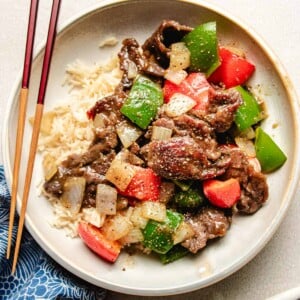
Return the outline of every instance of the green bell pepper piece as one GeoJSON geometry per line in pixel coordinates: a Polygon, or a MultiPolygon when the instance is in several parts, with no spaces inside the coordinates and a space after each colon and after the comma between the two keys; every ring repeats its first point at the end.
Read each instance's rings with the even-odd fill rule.
{"type": "Polygon", "coordinates": [[[176,212],[170,211],[172,210],[167,210],[167,216],[165,222],[158,222],[153,220],[149,220],[146,226],[143,231],[144,240],[143,242],[144,246],[148,248],[157,253],[163,254],[169,251],[174,245],[172,235],[182,221],[183,219],[183,215],[176,212]]]}
{"type": "Polygon", "coordinates": [[[146,77],[141,75],[138,75],[134,82],[127,99],[125,101],[120,110],[122,114],[129,118],[132,122],[138,125],[141,129],[146,129],[155,116],[157,112],[159,107],[163,104],[163,93],[161,87],[146,77]]]}
{"type": "Polygon", "coordinates": [[[254,96],[243,88],[244,87],[238,86],[234,88],[240,93],[240,94],[243,100],[243,103],[238,109],[235,116],[235,122],[237,126],[240,131],[246,130],[246,129],[255,124],[262,119],[262,116],[261,109],[254,96]]]}
{"type": "Polygon", "coordinates": [[[160,254],[160,259],[163,264],[167,264],[175,261],[182,258],[183,257],[190,253],[189,250],[178,244],[171,248],[168,252],[164,254],[160,254]]]}
{"type": "Polygon", "coordinates": [[[261,127],[256,128],[256,137],[255,142],[256,156],[259,161],[261,165],[262,171],[267,173],[273,171],[277,169],[283,165],[287,159],[287,157],[279,147],[267,133],[263,131],[261,127]]]}
{"type": "Polygon", "coordinates": [[[218,44],[216,28],[216,22],[209,22],[196,27],[181,39],[185,43],[190,52],[190,71],[204,72],[208,76],[220,65],[220,61],[218,53],[218,44]]]}
{"type": "Polygon", "coordinates": [[[183,220],[184,218],[182,214],[171,210],[167,210],[166,214],[167,216],[165,223],[166,226],[170,229],[171,229],[172,233],[175,231],[183,220]]]}
{"type": "Polygon", "coordinates": [[[175,195],[174,200],[175,204],[180,208],[189,209],[196,208],[202,206],[206,202],[205,199],[204,195],[197,189],[191,186],[188,190],[179,192],[175,195]]]}

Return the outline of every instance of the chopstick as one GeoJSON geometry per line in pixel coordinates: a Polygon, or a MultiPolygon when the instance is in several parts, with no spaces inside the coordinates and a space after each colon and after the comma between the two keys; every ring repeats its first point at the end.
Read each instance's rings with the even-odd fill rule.
{"type": "Polygon", "coordinates": [[[34,166],[35,156],[37,149],[38,140],[42,118],[44,105],[44,101],[49,72],[53,49],[56,32],[56,28],[61,0],[53,0],[52,8],[48,32],[47,40],[44,57],[41,77],[38,96],[35,113],[29,155],[22,199],[20,215],[15,249],[13,262],[12,269],[12,274],[14,273],[16,268],[24,224],[27,205],[31,182],[33,169],[34,166]]]}
{"type": "Polygon", "coordinates": [[[22,85],[19,97],[19,114],[17,127],[17,131],[15,153],[13,172],[13,176],[11,198],[10,208],[9,223],[8,237],[7,252],[7,259],[9,259],[10,255],[12,235],[13,226],[15,214],[17,193],[18,187],[18,182],[20,165],[24,131],[24,127],[26,115],[26,111],[28,98],[28,92],[31,69],[32,57],[36,23],[37,18],[38,4],[38,0],[31,0],[27,34],[26,46],[24,62],[22,81],[22,85]]]}

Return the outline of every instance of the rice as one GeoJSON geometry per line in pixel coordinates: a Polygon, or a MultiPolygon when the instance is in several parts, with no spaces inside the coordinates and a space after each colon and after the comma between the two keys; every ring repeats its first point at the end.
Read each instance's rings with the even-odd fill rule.
{"type": "Polygon", "coordinates": [[[118,59],[115,57],[104,65],[98,64],[90,66],[78,60],[67,66],[64,84],[69,86],[70,97],[64,100],[60,106],[56,107],[52,110],[45,113],[42,122],[38,150],[44,155],[47,153],[56,158],[57,162],[59,163],[72,153],[80,154],[86,151],[94,137],[93,125],[92,121],[87,118],[86,111],[99,99],[112,93],[119,82],[121,77],[121,72],[118,67],[118,59]]]}
{"type": "Polygon", "coordinates": [[[101,227],[105,220],[105,216],[98,213],[95,208],[84,208],[80,213],[73,214],[61,204],[59,200],[52,198],[50,200],[53,206],[53,212],[54,216],[50,224],[54,227],[59,229],[63,229],[68,237],[74,238],[78,236],[77,229],[80,222],[85,221],[97,227],[101,227]]]}
{"type": "MultiPolygon", "coordinates": [[[[73,153],[79,154],[83,153],[87,150],[94,138],[94,133],[93,122],[87,118],[87,110],[92,107],[97,100],[103,97],[113,93],[121,78],[121,72],[118,66],[118,58],[114,57],[105,64],[88,65],[78,60],[67,66],[65,79],[63,84],[69,87],[69,97],[60,105],[49,111],[45,112],[42,121],[39,139],[38,150],[42,155],[44,161],[50,157],[57,165],[73,153]]],[[[54,217],[52,225],[57,228],[64,229],[67,236],[76,237],[78,224],[83,220],[87,221],[99,227],[103,224],[105,216],[99,215],[95,208],[87,209],[83,209],[79,214],[73,214],[60,203],[59,199],[46,195],[53,206],[54,217]]]]}
{"type": "Polygon", "coordinates": [[[89,66],[79,60],[77,60],[73,63],[67,66],[65,80],[64,84],[67,84],[70,88],[70,94],[78,99],[82,99],[87,98],[91,100],[97,100],[102,97],[113,92],[114,89],[119,82],[121,77],[121,72],[118,66],[118,58],[114,57],[109,61],[105,64],[99,64],[99,63],[94,66],[89,66]]]}

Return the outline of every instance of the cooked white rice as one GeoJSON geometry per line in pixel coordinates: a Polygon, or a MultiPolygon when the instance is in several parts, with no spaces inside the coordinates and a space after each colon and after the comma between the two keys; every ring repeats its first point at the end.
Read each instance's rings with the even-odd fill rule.
{"type": "Polygon", "coordinates": [[[52,203],[54,216],[50,224],[54,227],[65,230],[66,236],[73,238],[78,236],[77,229],[80,222],[85,221],[90,223],[97,227],[101,227],[105,220],[105,215],[101,215],[97,212],[95,208],[84,208],[80,213],[72,214],[70,210],[65,208],[60,202],[60,201],[54,198],[49,199],[52,203]]]}
{"type": "MultiPolygon", "coordinates": [[[[64,100],[63,104],[44,114],[41,126],[38,149],[42,156],[54,158],[57,165],[72,153],[80,154],[87,150],[94,137],[93,122],[87,118],[87,110],[92,107],[97,100],[112,93],[119,82],[121,77],[121,72],[118,67],[118,59],[115,57],[105,64],[99,64],[90,66],[78,60],[67,66],[64,85],[69,87],[70,98],[64,100]]],[[[71,237],[77,236],[77,227],[80,221],[85,220],[97,226],[101,226],[104,221],[104,216],[99,215],[95,209],[84,209],[79,213],[74,215],[60,203],[58,199],[47,196],[53,205],[54,217],[52,224],[55,227],[64,229],[67,235],[71,237]]]]}
{"type": "Polygon", "coordinates": [[[39,150],[44,155],[48,153],[55,158],[59,162],[63,160],[71,153],[84,153],[87,149],[94,137],[94,134],[92,121],[87,118],[86,111],[99,99],[112,93],[119,82],[121,77],[121,72],[118,67],[118,59],[114,58],[104,65],[98,64],[94,66],[89,66],[78,60],[72,64],[67,66],[65,80],[64,84],[69,86],[70,90],[70,97],[64,100],[61,105],[44,114],[41,127],[41,132],[39,140],[39,150]]]}

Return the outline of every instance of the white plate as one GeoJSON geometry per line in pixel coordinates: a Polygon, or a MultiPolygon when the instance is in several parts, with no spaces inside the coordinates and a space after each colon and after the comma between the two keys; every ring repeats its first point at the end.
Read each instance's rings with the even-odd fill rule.
{"type": "MultiPolygon", "coordinates": [[[[75,17],[61,28],[56,42],[46,97],[46,110],[58,104],[60,100],[68,96],[66,88],[62,87],[65,66],[78,58],[91,63],[110,58],[112,48],[99,50],[98,44],[104,38],[112,35],[121,40],[126,37],[135,37],[142,43],[154,30],[163,18],[174,19],[184,24],[195,26],[206,21],[216,20],[218,24],[218,34],[222,43],[232,44],[242,48],[249,59],[255,63],[257,69],[251,81],[252,86],[260,85],[261,95],[266,102],[270,116],[264,124],[264,128],[282,148],[288,157],[286,164],[278,171],[268,176],[268,182],[270,186],[270,196],[266,205],[252,216],[234,218],[231,228],[226,236],[206,248],[194,258],[186,258],[165,266],[149,257],[139,255],[130,257],[123,253],[116,263],[112,265],[104,262],[85,247],[81,240],[66,238],[63,231],[52,228],[49,224],[52,214],[51,207],[45,199],[40,197],[38,188],[42,175],[40,156],[37,155],[26,217],[26,225],[31,234],[49,255],[65,268],[82,278],[96,285],[112,290],[130,294],[145,295],[168,295],[192,291],[212,284],[228,276],[239,269],[252,259],[266,244],[280,224],[293,197],[299,177],[299,120],[299,109],[296,97],[287,75],[275,56],[258,36],[239,21],[219,9],[201,1],[188,1],[160,0],[154,1],[139,0],[135,1],[102,1],[95,7],[75,17]],[[275,129],[274,124],[279,124],[275,129]]],[[[9,183],[11,184],[17,116],[18,93],[20,88],[20,79],[12,92],[5,121],[2,139],[4,150],[4,164],[9,183]]],[[[42,58],[42,50],[34,59],[29,99],[28,116],[33,115],[36,102],[42,58]]],[[[25,129],[24,158],[21,167],[21,187],[24,179],[31,129],[28,123],[25,129]]],[[[113,50],[118,51],[120,44],[113,50]]]]}

